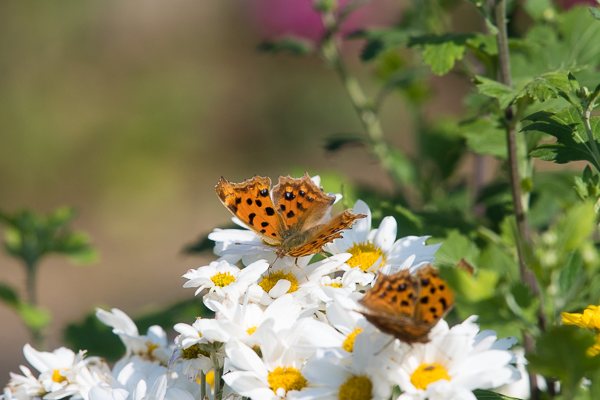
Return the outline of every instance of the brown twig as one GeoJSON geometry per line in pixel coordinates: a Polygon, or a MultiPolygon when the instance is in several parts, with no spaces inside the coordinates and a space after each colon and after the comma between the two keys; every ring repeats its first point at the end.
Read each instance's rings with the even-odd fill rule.
{"type": "MultiPolygon", "coordinates": [[[[538,312],[538,325],[542,331],[546,329],[546,325],[542,295],[538,283],[533,273],[527,267],[525,251],[530,242],[531,237],[522,200],[521,179],[519,171],[517,148],[517,121],[515,117],[515,110],[513,105],[509,105],[504,111],[504,119],[506,130],[509,175],[512,199],[516,222],[516,247],[521,280],[528,286],[534,295],[540,298],[540,306],[538,312]]],[[[499,67],[498,73],[500,82],[508,86],[513,86],[510,64],[510,56],[508,40],[506,13],[506,0],[497,0],[494,4],[494,17],[497,30],[498,59],[499,67]]],[[[532,400],[538,400],[540,395],[537,385],[535,373],[528,372],[532,400]]],[[[530,334],[523,331],[523,344],[527,353],[533,353],[535,346],[535,342],[530,334]]],[[[549,386],[553,385],[549,381],[549,386]]]]}

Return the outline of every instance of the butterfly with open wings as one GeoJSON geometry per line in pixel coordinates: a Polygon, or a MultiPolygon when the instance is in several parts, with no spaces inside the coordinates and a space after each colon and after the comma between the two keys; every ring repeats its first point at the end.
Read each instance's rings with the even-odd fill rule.
{"type": "Polygon", "coordinates": [[[271,178],[257,176],[240,183],[232,183],[221,177],[216,186],[216,193],[224,205],[238,218],[261,237],[264,243],[276,248],[275,252],[278,257],[288,256],[299,257],[320,253],[324,245],[342,237],[342,231],[350,227],[355,220],[366,217],[362,214],[354,214],[350,210],[346,210],[327,221],[323,221],[335,200],[335,196],[326,194],[307,176],[300,178],[280,177],[278,184],[271,189],[271,178]]]}

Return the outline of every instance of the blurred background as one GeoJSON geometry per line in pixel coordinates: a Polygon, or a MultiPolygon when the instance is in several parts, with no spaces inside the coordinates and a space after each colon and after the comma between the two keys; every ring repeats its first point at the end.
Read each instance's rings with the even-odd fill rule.
{"type": "MultiPolygon", "coordinates": [[[[211,259],[184,255],[183,248],[214,227],[228,223],[230,215],[220,204],[212,189],[220,175],[238,181],[256,174],[271,176],[302,173],[342,175],[355,182],[386,188],[391,187],[389,179],[371,156],[359,148],[331,155],[323,151],[324,138],[335,132],[360,132],[360,124],[335,74],[314,57],[272,56],[256,51],[257,45],[266,38],[291,32],[314,40],[323,31],[307,0],[246,0],[242,1],[144,0],[118,1],[90,0],[57,2],[12,1],[0,3],[0,209],[10,213],[26,207],[43,213],[68,204],[78,212],[74,227],[89,234],[100,258],[90,265],[78,266],[58,256],[44,260],[39,277],[39,302],[53,314],[46,345],[50,349],[60,346],[65,325],[80,320],[97,306],[119,308],[134,316],[193,296],[193,290],[182,288],[181,274],[211,259]]],[[[9,371],[24,363],[21,347],[31,339],[13,310],[0,306],[0,385],[7,381],[9,371]]],[[[387,102],[380,115],[393,143],[410,149],[410,124],[400,96],[387,102]]],[[[348,23],[350,28],[396,22],[402,14],[403,2],[379,0],[348,23]]],[[[440,89],[429,104],[427,112],[450,113],[457,111],[457,84],[451,77],[439,82],[440,89]]],[[[0,280],[23,289],[26,275],[14,260],[0,253],[0,280]]],[[[346,57],[359,76],[369,76],[373,72],[357,63],[358,46],[345,46],[346,57]]]]}

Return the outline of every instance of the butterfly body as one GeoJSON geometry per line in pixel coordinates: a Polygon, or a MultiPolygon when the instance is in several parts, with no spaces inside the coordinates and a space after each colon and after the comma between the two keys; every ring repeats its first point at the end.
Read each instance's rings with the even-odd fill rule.
{"type": "Polygon", "coordinates": [[[429,339],[428,334],[438,321],[448,313],[454,304],[454,297],[451,290],[434,267],[429,265],[421,268],[413,275],[407,269],[391,275],[380,274],[375,284],[360,301],[366,310],[361,311],[365,318],[383,332],[394,336],[405,343],[427,343],[429,339]]]}
{"type": "Polygon", "coordinates": [[[271,180],[267,177],[256,176],[241,183],[232,183],[221,177],[215,188],[218,196],[224,205],[238,218],[262,238],[264,243],[276,247],[276,254],[280,257],[287,256],[298,257],[318,253],[324,245],[341,236],[341,231],[351,226],[356,219],[364,217],[364,215],[354,214],[348,210],[327,221],[323,222],[335,200],[335,196],[324,193],[306,174],[303,178],[280,177],[278,184],[271,189],[271,180]]]}

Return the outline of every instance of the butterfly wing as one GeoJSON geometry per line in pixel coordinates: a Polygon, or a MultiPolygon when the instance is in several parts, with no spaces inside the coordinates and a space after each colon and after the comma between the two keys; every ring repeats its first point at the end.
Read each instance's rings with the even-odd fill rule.
{"type": "Polygon", "coordinates": [[[418,291],[418,283],[410,274],[409,270],[404,270],[395,274],[389,275],[379,274],[373,287],[367,291],[360,301],[366,308],[369,314],[377,315],[381,316],[386,315],[396,317],[403,316],[409,318],[413,317],[417,306],[416,302],[418,291]]]}
{"type": "Polygon", "coordinates": [[[221,177],[215,188],[217,194],[223,204],[237,217],[262,237],[265,242],[274,245],[280,244],[282,240],[281,233],[281,223],[279,215],[275,211],[275,207],[270,196],[270,190],[271,182],[268,177],[262,177],[257,176],[240,183],[232,183],[221,177]]]}
{"type": "Polygon", "coordinates": [[[356,219],[366,217],[362,214],[353,214],[350,210],[346,210],[324,224],[316,226],[307,230],[304,234],[298,235],[283,243],[286,251],[287,255],[294,257],[299,257],[319,253],[324,245],[331,242],[335,239],[343,237],[341,231],[350,227],[356,219]]]}
{"type": "Polygon", "coordinates": [[[439,272],[433,266],[429,265],[419,269],[416,274],[419,285],[419,301],[415,315],[415,319],[422,322],[433,326],[450,311],[454,304],[454,294],[445,281],[439,276],[439,272]]]}
{"type": "Polygon", "coordinates": [[[431,288],[433,284],[440,284],[434,278],[431,270],[414,276],[406,269],[395,274],[389,275],[380,274],[375,284],[359,302],[367,308],[362,313],[367,320],[383,332],[392,335],[406,343],[425,343],[429,341],[428,334],[431,329],[440,318],[432,318],[433,313],[422,303],[422,294],[424,289],[431,288]],[[424,281],[428,278],[430,282],[424,281]]]}
{"type": "Polygon", "coordinates": [[[278,183],[273,189],[273,197],[276,209],[280,215],[283,223],[283,228],[288,231],[295,232],[306,230],[319,222],[325,215],[335,200],[335,196],[328,195],[313,182],[307,174],[303,178],[280,177],[278,183]]]}

